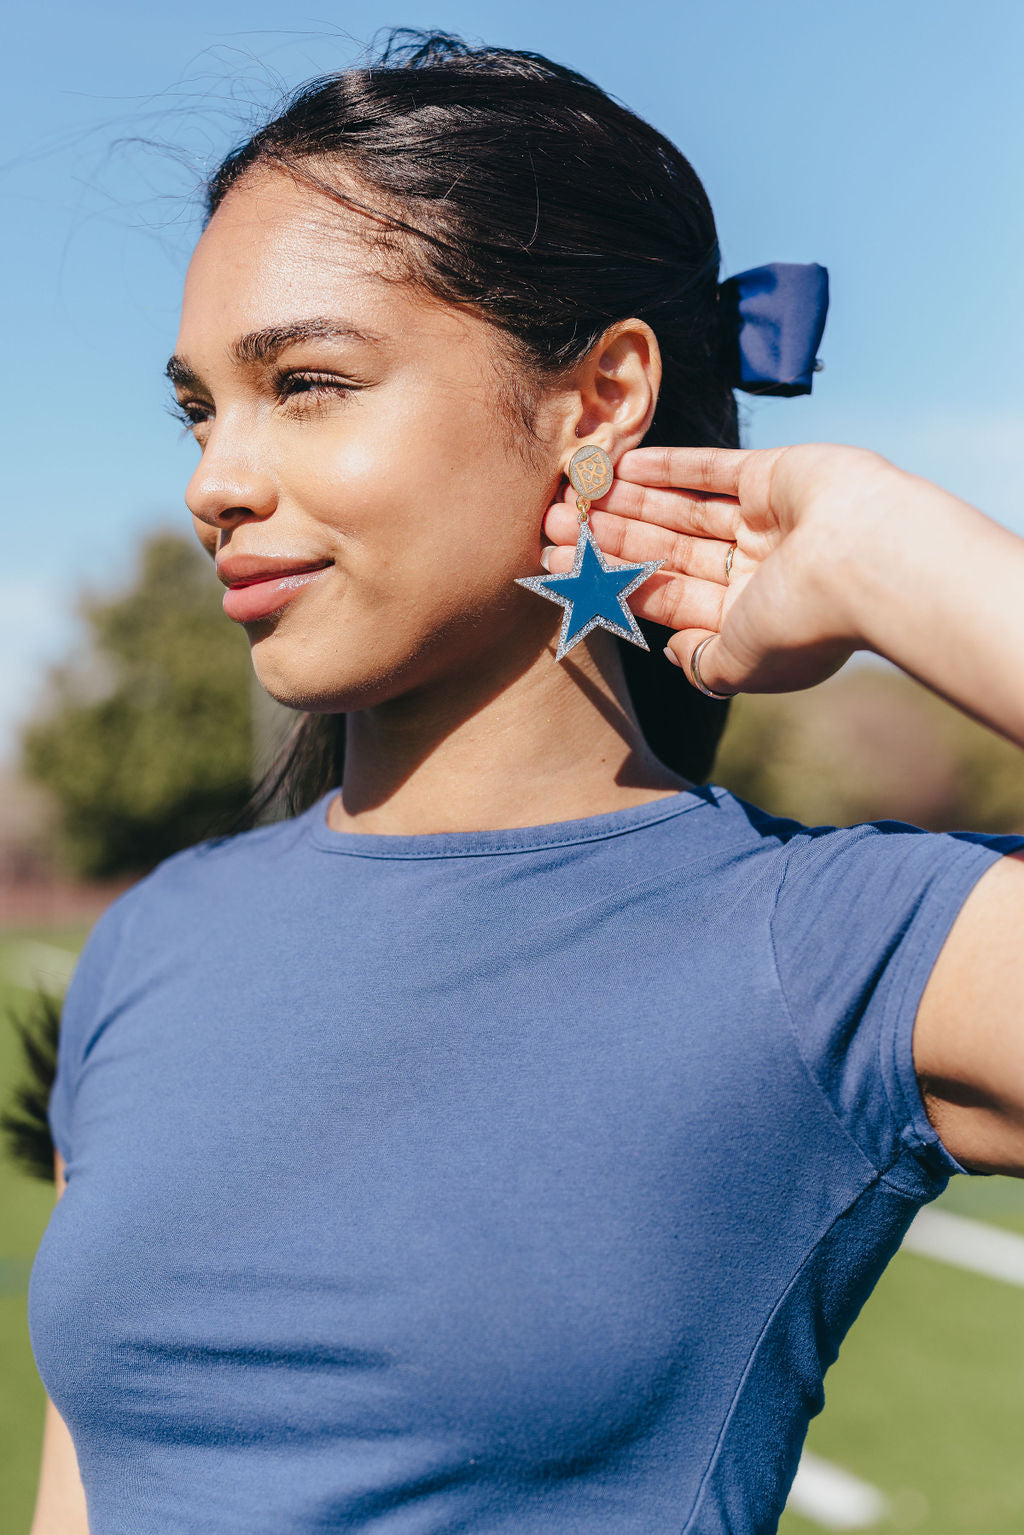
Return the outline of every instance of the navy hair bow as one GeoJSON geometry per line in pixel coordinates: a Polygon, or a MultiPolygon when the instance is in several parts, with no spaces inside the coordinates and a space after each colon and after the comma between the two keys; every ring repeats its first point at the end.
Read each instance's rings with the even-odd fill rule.
{"type": "Polygon", "coordinates": [[[735,275],[719,285],[719,300],[722,305],[733,387],[754,394],[790,396],[811,393],[813,372],[822,366],[815,356],[823,334],[829,298],[827,269],[817,264],[773,263],[735,275]]]}

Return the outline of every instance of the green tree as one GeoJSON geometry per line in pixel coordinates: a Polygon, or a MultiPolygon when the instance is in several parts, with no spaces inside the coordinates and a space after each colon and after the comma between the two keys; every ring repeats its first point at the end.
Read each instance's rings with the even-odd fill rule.
{"type": "Polygon", "coordinates": [[[224,617],[209,559],[196,544],[175,533],[159,531],[143,541],[135,580],[127,591],[113,596],[86,595],[78,603],[88,640],[79,654],[50,671],[47,703],[21,734],[21,772],[50,789],[58,805],[57,855],[72,872],[89,878],[142,873],[173,852],[200,840],[245,802],[251,787],[251,666],[245,634],[224,617]]]}

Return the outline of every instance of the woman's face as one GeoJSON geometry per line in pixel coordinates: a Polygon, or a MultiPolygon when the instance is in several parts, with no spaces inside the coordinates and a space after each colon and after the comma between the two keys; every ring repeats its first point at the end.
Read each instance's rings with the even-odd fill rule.
{"type": "Polygon", "coordinates": [[[362,708],[461,673],[479,676],[489,653],[535,655],[550,641],[560,615],[514,584],[514,577],[537,571],[542,517],[558,487],[572,396],[551,394],[541,405],[529,454],[515,440],[524,431],[502,403],[500,338],[474,315],[442,306],[407,283],[388,280],[352,214],[281,173],[252,173],[229,193],[199,241],[188,271],[176,357],[169,369],[203,455],[185,493],[199,538],[217,559],[220,578],[255,574],[260,561],[324,568],[283,587],[266,582],[225,593],[225,610],[246,625],[258,677],[272,695],[298,709],[325,712],[362,708]]]}

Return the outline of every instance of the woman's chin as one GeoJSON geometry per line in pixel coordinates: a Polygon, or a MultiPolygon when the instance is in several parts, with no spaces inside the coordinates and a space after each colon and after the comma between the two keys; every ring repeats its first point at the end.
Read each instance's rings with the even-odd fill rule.
{"type": "Polygon", "coordinates": [[[382,670],[379,657],[368,658],[365,666],[355,665],[339,667],[337,657],[333,657],[333,665],[311,663],[309,653],[289,658],[279,653],[269,653],[266,647],[253,645],[252,656],[256,678],[265,691],[281,705],[299,711],[318,714],[346,713],[365,709],[387,702],[403,690],[397,681],[395,668],[382,670]]]}

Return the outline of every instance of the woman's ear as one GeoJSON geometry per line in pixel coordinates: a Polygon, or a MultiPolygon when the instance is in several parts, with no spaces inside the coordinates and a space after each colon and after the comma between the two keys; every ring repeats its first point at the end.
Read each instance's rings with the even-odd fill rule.
{"type": "Polygon", "coordinates": [[[574,437],[565,444],[570,455],[583,439],[599,444],[615,462],[624,452],[641,444],[655,412],[662,375],[660,350],[653,329],[642,320],[632,318],[614,323],[604,334],[575,371],[569,386],[573,397],[568,426],[574,437]]]}

